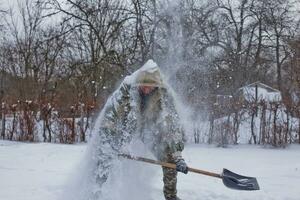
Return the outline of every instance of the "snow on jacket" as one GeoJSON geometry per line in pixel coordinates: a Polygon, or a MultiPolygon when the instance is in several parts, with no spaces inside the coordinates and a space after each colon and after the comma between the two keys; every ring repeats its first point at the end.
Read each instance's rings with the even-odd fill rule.
{"type": "Polygon", "coordinates": [[[125,143],[129,143],[133,137],[139,137],[152,151],[157,158],[161,159],[167,154],[171,154],[175,160],[181,158],[181,151],[184,149],[183,140],[184,135],[182,126],[180,124],[180,120],[177,112],[175,106],[174,98],[164,82],[158,66],[150,59],[144,66],[131,75],[125,78],[121,85],[112,95],[108,100],[104,108],[104,112],[100,124],[101,134],[105,134],[107,140],[113,148],[118,151],[125,143]],[[138,88],[142,85],[149,85],[157,87],[148,97],[142,98],[138,88]]]}

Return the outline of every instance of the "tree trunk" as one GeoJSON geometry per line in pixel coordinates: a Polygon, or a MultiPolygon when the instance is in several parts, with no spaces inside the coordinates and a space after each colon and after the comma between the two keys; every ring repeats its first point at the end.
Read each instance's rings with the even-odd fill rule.
{"type": "Polygon", "coordinates": [[[298,142],[300,145],[300,119],[299,117],[299,121],[298,132],[298,142]]]}
{"type": "Polygon", "coordinates": [[[276,146],[277,146],[277,123],[276,125],[277,121],[277,110],[278,106],[276,104],[274,110],[273,126],[273,145],[276,146]]]}
{"type": "Polygon", "coordinates": [[[48,142],[50,142],[51,144],[52,140],[52,135],[50,126],[49,121],[49,117],[47,117],[46,126],[48,133],[48,142]]]}
{"type": "Polygon", "coordinates": [[[13,138],[14,133],[16,128],[17,118],[16,120],[17,115],[16,117],[16,112],[14,109],[13,114],[12,128],[9,138],[11,141],[13,138]]]}
{"type": "Polygon", "coordinates": [[[238,115],[240,114],[237,112],[235,112],[234,117],[234,122],[233,126],[234,128],[233,132],[234,134],[234,144],[238,144],[238,136],[239,124],[240,124],[238,115]]]}
{"type": "Polygon", "coordinates": [[[75,143],[75,138],[76,134],[75,129],[75,110],[72,110],[72,120],[71,124],[72,122],[71,127],[71,143],[75,143]]]}
{"type": "Polygon", "coordinates": [[[81,104],[80,107],[80,114],[81,112],[80,121],[80,138],[81,142],[84,142],[85,140],[85,136],[84,121],[84,104],[81,104]]]}
{"type": "Polygon", "coordinates": [[[289,112],[287,110],[286,114],[287,118],[286,126],[286,130],[284,134],[284,140],[285,144],[288,144],[288,141],[289,129],[290,120],[289,116],[289,112]]]}
{"type": "Polygon", "coordinates": [[[43,142],[46,142],[47,141],[46,130],[46,120],[44,117],[43,122],[43,142]]]}
{"type": "MultiPolygon", "coordinates": [[[[254,112],[252,113],[251,122],[251,135],[253,139],[254,144],[257,144],[256,135],[254,129],[254,124],[255,126],[254,121],[256,113],[257,112],[254,112]]],[[[251,140],[250,138],[250,142],[251,144],[251,140]]]]}
{"type": "Polygon", "coordinates": [[[2,111],[1,114],[2,125],[1,128],[2,126],[1,131],[1,138],[4,139],[5,139],[5,133],[6,125],[5,110],[5,103],[2,103],[1,110],[2,111]]]}
{"type": "Polygon", "coordinates": [[[262,108],[261,121],[260,130],[261,134],[260,132],[261,143],[264,144],[266,143],[266,107],[265,103],[263,103],[262,108]]]}
{"type": "Polygon", "coordinates": [[[228,138],[231,131],[230,120],[230,116],[229,114],[225,123],[225,131],[223,135],[222,144],[224,148],[226,144],[227,146],[229,142],[229,138],[228,138]]]}
{"type": "Polygon", "coordinates": [[[209,134],[208,143],[211,144],[213,140],[214,126],[214,118],[211,114],[210,118],[209,122],[210,120],[210,125],[209,134]]]}
{"type": "Polygon", "coordinates": [[[200,140],[199,135],[200,137],[199,133],[199,129],[195,127],[194,130],[194,140],[195,144],[199,144],[200,142],[200,140]]]}

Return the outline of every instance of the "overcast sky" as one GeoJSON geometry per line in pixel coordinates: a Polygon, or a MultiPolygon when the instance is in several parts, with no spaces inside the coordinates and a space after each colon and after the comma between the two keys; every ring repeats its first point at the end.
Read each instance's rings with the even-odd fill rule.
{"type": "Polygon", "coordinates": [[[13,7],[17,5],[17,0],[0,0],[0,4],[1,8],[6,10],[7,9],[12,6],[13,6],[13,7]]]}

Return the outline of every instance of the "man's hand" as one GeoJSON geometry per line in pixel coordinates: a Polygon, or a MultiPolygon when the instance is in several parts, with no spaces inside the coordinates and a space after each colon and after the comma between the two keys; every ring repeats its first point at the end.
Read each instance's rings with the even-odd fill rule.
{"type": "Polygon", "coordinates": [[[185,174],[189,173],[188,172],[188,168],[184,160],[185,159],[181,159],[177,161],[176,164],[176,171],[181,172],[185,174]]]}

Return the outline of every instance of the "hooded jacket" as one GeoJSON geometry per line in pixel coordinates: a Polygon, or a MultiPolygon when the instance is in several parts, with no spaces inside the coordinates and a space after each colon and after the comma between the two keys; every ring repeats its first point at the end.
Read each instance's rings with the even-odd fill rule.
{"type": "Polygon", "coordinates": [[[101,134],[105,134],[105,138],[111,145],[113,149],[118,150],[126,143],[129,143],[133,137],[139,137],[152,151],[158,159],[163,159],[167,154],[172,156],[175,161],[181,158],[181,152],[184,147],[183,142],[184,134],[182,126],[180,124],[180,119],[175,107],[174,97],[168,89],[166,84],[164,83],[162,75],[158,66],[150,59],[144,66],[131,75],[125,78],[118,89],[114,92],[105,105],[102,119],[100,123],[101,134]],[[154,86],[156,89],[149,95],[143,96],[139,91],[139,85],[154,86]]]}

